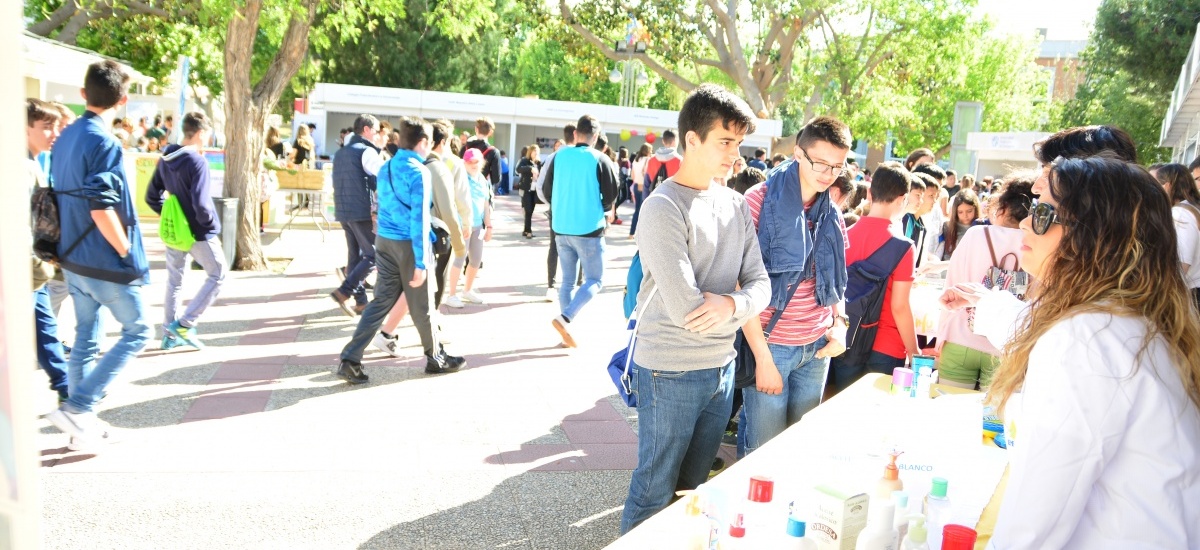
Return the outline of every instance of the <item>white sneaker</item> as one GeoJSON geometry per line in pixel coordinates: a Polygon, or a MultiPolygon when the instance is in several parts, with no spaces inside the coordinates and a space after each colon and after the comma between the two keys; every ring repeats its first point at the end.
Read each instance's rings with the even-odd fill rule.
{"type": "Polygon", "coordinates": [[[451,295],[445,299],[443,303],[448,307],[453,308],[460,309],[464,307],[463,301],[456,295],[451,295]]]}
{"type": "Polygon", "coordinates": [[[377,332],[373,338],[372,342],[375,347],[393,357],[401,357],[398,347],[398,337],[394,335],[390,338],[386,337],[382,332],[377,332]]]}
{"type": "Polygon", "coordinates": [[[555,302],[558,298],[558,289],[553,287],[549,287],[546,291],[545,296],[545,301],[550,302],[555,302]]]}
{"type": "Polygon", "coordinates": [[[68,449],[72,451],[89,453],[94,454],[101,452],[109,445],[119,441],[111,427],[107,424],[97,418],[95,433],[85,436],[72,436],[69,441],[68,449]]]}
{"type": "Polygon", "coordinates": [[[578,347],[569,329],[569,323],[561,314],[552,319],[552,325],[560,333],[564,347],[573,348],[578,347]]]}
{"type": "Polygon", "coordinates": [[[462,299],[466,301],[481,304],[485,304],[486,302],[482,297],[476,290],[472,289],[472,290],[465,291],[462,295],[462,299]]]}
{"type": "Polygon", "coordinates": [[[82,413],[72,413],[59,408],[47,414],[45,418],[64,433],[76,437],[96,436],[104,430],[98,426],[99,419],[94,412],[82,413]]]}

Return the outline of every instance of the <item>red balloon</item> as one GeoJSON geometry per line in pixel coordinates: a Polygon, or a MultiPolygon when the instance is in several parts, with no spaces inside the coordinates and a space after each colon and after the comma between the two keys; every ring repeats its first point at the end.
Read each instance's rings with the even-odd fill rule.
{"type": "Polygon", "coordinates": [[[658,136],[654,133],[652,132],[648,132],[645,137],[645,141],[650,144],[656,143],[655,142],[658,136]]]}

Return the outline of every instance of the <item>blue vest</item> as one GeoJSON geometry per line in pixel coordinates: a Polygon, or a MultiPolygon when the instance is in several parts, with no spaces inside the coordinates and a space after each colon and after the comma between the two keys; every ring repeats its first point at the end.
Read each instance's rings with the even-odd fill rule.
{"type": "Polygon", "coordinates": [[[374,145],[355,133],[349,142],[335,153],[332,177],[335,206],[335,219],[342,222],[371,220],[371,195],[376,188],[376,177],[368,174],[362,167],[362,157],[368,147],[378,152],[374,145]]]}

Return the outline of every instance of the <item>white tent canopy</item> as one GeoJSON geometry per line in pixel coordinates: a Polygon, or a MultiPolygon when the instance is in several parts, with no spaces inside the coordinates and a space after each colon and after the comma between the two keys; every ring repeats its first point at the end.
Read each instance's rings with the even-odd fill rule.
{"type": "MultiPolygon", "coordinates": [[[[536,99],[325,83],[318,83],[310,95],[310,114],[304,119],[325,118],[324,129],[318,121],[318,131],[329,145],[337,142],[339,129],[352,126],[354,117],[363,112],[386,118],[414,115],[429,120],[443,118],[467,123],[481,116],[490,117],[498,126],[492,142],[511,153],[541,138],[559,138],[564,125],[577,122],[580,116],[587,114],[597,118],[613,147],[624,145],[634,150],[643,143],[646,132],[658,134],[667,129],[674,129],[677,123],[678,112],[674,111],[536,99]],[[638,134],[625,141],[618,137],[624,129],[638,134]]],[[[782,136],[782,121],[758,119],[756,132],[745,139],[744,147],[770,147],[772,139],[782,136]]],[[[324,151],[330,155],[336,147],[329,147],[324,151]]],[[[471,123],[459,128],[470,130],[471,123]]]]}
{"type": "MultiPolygon", "coordinates": [[[[21,38],[23,75],[26,81],[26,96],[58,101],[70,104],[83,103],[79,93],[88,66],[97,62],[111,59],[86,49],[75,47],[25,31],[21,38]]],[[[153,79],[141,73],[126,63],[116,60],[131,77],[132,84],[143,85],[150,83],[153,79]]]]}

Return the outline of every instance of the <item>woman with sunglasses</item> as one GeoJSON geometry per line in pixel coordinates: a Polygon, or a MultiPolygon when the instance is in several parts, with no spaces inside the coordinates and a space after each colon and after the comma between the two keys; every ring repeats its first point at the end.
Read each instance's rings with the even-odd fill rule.
{"type": "MultiPolygon", "coordinates": [[[[1033,153],[1041,165],[1041,174],[1034,182],[1032,191],[1035,196],[1044,196],[1048,193],[1049,176],[1051,165],[1057,159],[1083,158],[1098,155],[1108,155],[1130,163],[1137,163],[1137,154],[1135,145],[1128,133],[1118,127],[1105,125],[1095,125],[1069,128],[1058,132],[1035,144],[1033,153]]],[[[1027,305],[1009,292],[986,292],[986,288],[976,283],[966,283],[947,288],[940,299],[944,308],[952,310],[973,305],[976,309],[974,332],[985,337],[997,348],[1003,348],[1012,335],[1014,328],[1026,313],[1027,305]]],[[[988,187],[992,185],[989,176],[986,180],[988,187]]]]}
{"type": "Polygon", "coordinates": [[[1022,266],[1038,279],[1029,312],[1008,344],[989,391],[987,400],[1001,408],[1016,427],[1009,457],[1009,479],[989,548],[1082,548],[1091,550],[1138,548],[1200,548],[1200,322],[1178,266],[1174,224],[1169,203],[1156,182],[1143,168],[1113,158],[1095,157],[1052,162],[1046,193],[1023,223],[1022,266]],[[1019,390],[1019,403],[1009,399],[1019,390]]]}
{"type": "Polygon", "coordinates": [[[1172,212],[1175,221],[1179,246],[1179,254],[1186,281],[1197,307],[1200,308],[1200,192],[1192,175],[1187,167],[1181,164],[1167,164],[1155,167],[1151,171],[1163,186],[1173,207],[1172,212]]]}

